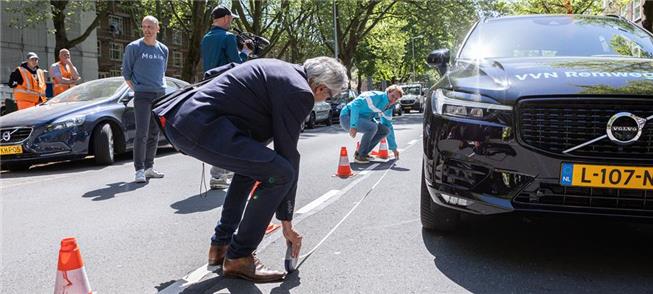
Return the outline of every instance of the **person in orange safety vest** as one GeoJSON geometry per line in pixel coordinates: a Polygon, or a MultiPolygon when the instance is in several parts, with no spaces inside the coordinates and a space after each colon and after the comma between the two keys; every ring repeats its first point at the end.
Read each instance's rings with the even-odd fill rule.
{"type": "Polygon", "coordinates": [[[9,87],[14,88],[14,98],[16,102],[18,110],[35,106],[42,102],[46,102],[46,88],[45,73],[38,65],[39,59],[36,53],[30,51],[26,56],[26,61],[21,64],[15,71],[11,73],[9,82],[8,83],[9,87]]]}
{"type": "Polygon", "coordinates": [[[54,96],[55,96],[67,90],[75,85],[80,78],[79,74],[76,68],[71,61],[71,56],[69,50],[64,48],[59,51],[59,61],[51,65],[50,70],[50,75],[52,79],[53,83],[53,92],[54,96]]]}

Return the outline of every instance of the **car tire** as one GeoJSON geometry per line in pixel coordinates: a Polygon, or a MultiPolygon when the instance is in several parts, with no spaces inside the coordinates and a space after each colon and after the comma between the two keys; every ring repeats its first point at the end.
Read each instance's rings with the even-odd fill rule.
{"type": "Polygon", "coordinates": [[[2,165],[2,169],[5,169],[11,171],[27,171],[31,166],[31,164],[27,163],[3,163],[2,165]]]}
{"type": "Polygon", "coordinates": [[[103,165],[111,165],[114,161],[114,147],[113,136],[111,128],[107,122],[97,127],[93,135],[93,148],[95,159],[96,164],[103,165]]]}
{"type": "Polygon", "coordinates": [[[315,128],[316,124],[316,117],[314,112],[311,112],[310,116],[309,117],[309,121],[307,123],[306,128],[311,129],[315,128]]]}
{"type": "Polygon", "coordinates": [[[444,207],[438,205],[432,200],[426,185],[424,170],[422,167],[421,188],[420,216],[422,227],[427,230],[443,232],[449,232],[454,231],[460,222],[460,213],[454,210],[444,207]]]}

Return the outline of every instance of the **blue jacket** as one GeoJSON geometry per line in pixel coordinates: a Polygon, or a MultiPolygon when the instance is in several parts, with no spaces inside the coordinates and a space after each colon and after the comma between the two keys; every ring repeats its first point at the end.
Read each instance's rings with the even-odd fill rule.
{"type": "Polygon", "coordinates": [[[341,111],[341,116],[350,115],[350,128],[356,128],[359,119],[365,119],[375,121],[380,120],[380,123],[389,128],[390,131],[387,137],[389,149],[395,151],[397,147],[392,121],[394,104],[390,104],[390,102],[386,92],[379,91],[370,91],[362,93],[355,99],[347,104],[341,111]]]}
{"type": "Polygon", "coordinates": [[[237,45],[237,37],[223,28],[217,26],[213,26],[204,36],[201,42],[201,52],[203,60],[203,69],[205,72],[209,70],[232,62],[241,63],[247,61],[247,54],[239,53],[237,45]]]}

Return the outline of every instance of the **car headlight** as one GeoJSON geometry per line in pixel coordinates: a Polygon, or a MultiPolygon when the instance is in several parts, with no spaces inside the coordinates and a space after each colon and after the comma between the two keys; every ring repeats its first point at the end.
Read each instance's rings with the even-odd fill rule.
{"type": "Polygon", "coordinates": [[[56,120],[52,123],[50,125],[46,126],[46,131],[51,131],[69,128],[82,125],[85,121],[86,116],[84,115],[79,115],[81,116],[68,117],[64,117],[56,120]]]}
{"type": "Polygon", "coordinates": [[[511,112],[513,108],[512,106],[498,104],[490,102],[490,99],[477,94],[472,94],[438,89],[433,92],[431,99],[433,112],[440,115],[469,118],[474,119],[485,119],[498,113],[503,112],[511,112]]]}

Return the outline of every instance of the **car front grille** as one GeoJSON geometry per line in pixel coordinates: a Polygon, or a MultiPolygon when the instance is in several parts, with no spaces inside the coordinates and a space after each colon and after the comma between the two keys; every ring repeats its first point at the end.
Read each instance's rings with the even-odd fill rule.
{"type": "Polygon", "coordinates": [[[22,143],[24,141],[29,137],[32,131],[32,128],[20,127],[22,128],[4,128],[0,129],[0,145],[5,145],[22,143]]]}
{"type": "Polygon", "coordinates": [[[632,144],[624,146],[618,145],[606,138],[565,154],[564,151],[605,135],[607,123],[612,116],[621,112],[628,112],[643,118],[653,115],[653,99],[626,99],[606,98],[602,99],[556,98],[542,98],[521,100],[518,105],[518,133],[521,142],[527,146],[548,153],[560,155],[590,158],[606,158],[653,159],[653,120],[649,120],[643,129],[642,134],[638,141],[632,144]]]}
{"type": "Polygon", "coordinates": [[[574,212],[583,212],[602,211],[606,214],[634,215],[649,214],[653,215],[653,190],[616,189],[612,188],[566,187],[557,184],[541,183],[538,189],[534,192],[523,192],[517,195],[512,201],[517,209],[533,209],[563,211],[574,212]]]}
{"type": "Polygon", "coordinates": [[[409,100],[403,100],[399,101],[402,103],[400,104],[411,105],[415,103],[415,100],[411,100],[413,99],[409,100]]]}

